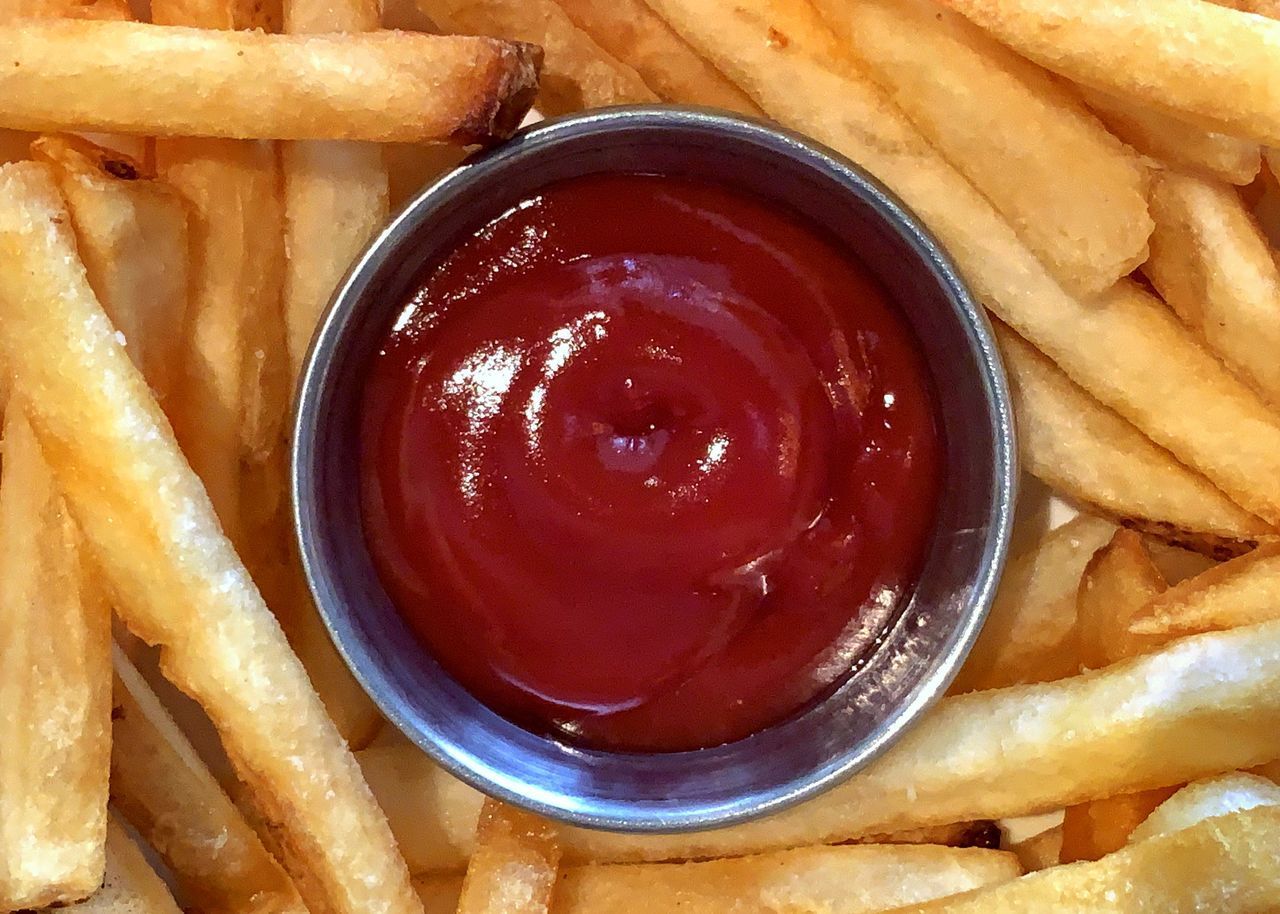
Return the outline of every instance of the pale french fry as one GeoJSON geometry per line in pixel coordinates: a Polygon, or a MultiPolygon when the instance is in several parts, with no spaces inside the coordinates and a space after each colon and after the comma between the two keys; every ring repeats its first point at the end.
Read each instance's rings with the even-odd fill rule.
{"type": "Polygon", "coordinates": [[[1163,304],[1130,282],[1122,282],[1100,298],[1084,301],[1067,295],[991,206],[963,177],[947,164],[874,86],[852,74],[822,64],[834,40],[817,18],[767,0],[648,0],[690,43],[745,89],[771,116],[834,147],[883,179],[940,238],[978,295],[997,316],[1060,365],[1073,380],[1211,480],[1238,503],[1270,522],[1280,521],[1280,448],[1280,418],[1198,344],[1163,304]],[[787,35],[787,41],[770,40],[771,32],[787,35]]]}
{"type": "Polygon", "coordinates": [[[102,886],[88,899],[67,908],[52,908],[49,912],[64,911],[76,914],[182,914],[162,878],[154,872],[143,853],[113,816],[108,821],[106,843],[106,873],[102,886]]]}
{"type": "Polygon", "coordinates": [[[1258,142],[1245,140],[1195,126],[1135,102],[1084,86],[1077,86],[1087,104],[1113,134],[1144,154],[1188,171],[1239,185],[1249,184],[1258,174],[1261,162],[1258,142]]]}
{"type": "Polygon", "coordinates": [[[60,487],[97,560],[118,612],[134,632],[161,647],[164,674],[203,705],[269,831],[263,838],[281,855],[309,909],[334,912],[417,911],[419,906],[389,830],[354,761],[232,547],[221,532],[206,494],[180,453],[163,416],[94,297],[76,255],[68,217],[50,173],[38,163],[0,166],[0,352],[22,385],[42,393],[30,406],[30,420],[60,487]]]}
{"type": "Polygon", "coordinates": [[[477,825],[476,848],[469,861],[457,908],[458,914],[548,914],[557,878],[561,853],[555,825],[539,817],[491,799],[486,799],[477,825]]]}
{"type": "Polygon", "coordinates": [[[93,586],[80,539],[25,415],[27,398],[20,383],[4,415],[3,473],[0,477],[0,644],[0,806],[0,909],[9,911],[80,900],[95,890],[103,878],[110,735],[109,650],[111,614],[102,594],[93,586]]]}
{"type": "Polygon", "coordinates": [[[387,32],[342,36],[287,36],[253,32],[226,32],[123,22],[30,20],[0,27],[0,45],[5,51],[5,66],[0,69],[0,126],[45,132],[89,130],[164,136],[199,136],[250,139],[325,139],[477,142],[513,133],[532,103],[541,55],[534,47],[484,38],[387,32]]]}
{"type": "Polygon", "coordinates": [[[188,289],[188,214],[186,204],[173,188],[155,180],[135,162],[76,137],[42,137],[32,145],[34,159],[52,164],[73,221],[79,250],[95,293],[112,322],[125,337],[127,350],[163,406],[172,409],[182,357],[182,330],[186,317],[188,289]]]}
{"type": "Polygon", "coordinates": [[[1130,622],[1130,631],[1138,638],[1174,638],[1196,633],[1234,628],[1280,618],[1280,545],[1267,544],[1245,555],[1210,569],[1202,574],[1184,581],[1148,603],[1130,622]]]}
{"type": "Polygon", "coordinates": [[[965,20],[931,0],[815,0],[824,17],[893,101],[941,153],[993,203],[1022,239],[1071,293],[1088,296],[1102,292],[1143,262],[1152,225],[1146,206],[1147,170],[1135,153],[1110,135],[1071,91],[1043,70],[999,44],[965,20]]]}
{"type": "Polygon", "coordinates": [[[1280,143],[1280,86],[1274,78],[1280,35],[1280,22],[1196,0],[942,0],[1015,50],[1074,81],[1135,100],[1160,111],[1190,119],[1206,127],[1268,144],[1280,143]]]}
{"type": "Polygon", "coordinates": [[[291,882],[223,791],[177,725],[119,647],[113,649],[115,673],[112,719],[111,799],[114,807],[161,856],[181,887],[183,893],[200,911],[217,914],[306,914],[291,882]]]}
{"type": "Polygon", "coordinates": [[[1138,534],[1130,530],[1120,530],[1089,562],[1082,575],[1077,596],[1077,646],[1079,661],[1083,669],[1095,669],[1144,652],[1158,645],[1159,641],[1137,638],[1130,630],[1130,623],[1148,603],[1166,590],[1167,585],[1138,534]]]}
{"type": "Polygon", "coordinates": [[[658,101],[658,96],[631,66],[608,53],[570,19],[553,0],[417,0],[420,9],[446,32],[487,35],[491,37],[530,42],[545,49],[546,57],[540,80],[537,102],[539,111],[547,115],[558,115],[595,107],[658,101]]]}
{"type": "Polygon", "coordinates": [[[614,58],[626,61],[664,101],[713,107],[754,116],[763,114],[749,97],[695,51],[641,0],[556,0],[557,4],[573,22],[614,58]]]}
{"type": "Polygon", "coordinates": [[[894,914],[990,914],[1041,914],[1046,911],[1079,914],[1094,912],[1184,914],[1211,910],[1216,914],[1253,914],[1280,906],[1280,870],[1275,865],[1275,847],[1280,838],[1280,809],[1264,807],[1215,818],[1179,832],[1142,841],[1097,861],[1051,868],[1000,885],[948,899],[898,910],[894,914]]]}
{"type": "Polygon", "coordinates": [[[1003,324],[994,324],[1008,376],[1018,424],[1020,454],[1024,468],[1056,490],[1157,536],[1211,553],[1239,553],[1260,536],[1275,533],[1265,522],[1236,505],[1203,476],[1187,468],[1122,417],[1087,394],[1046,357],[1003,324]]]}
{"type": "MultiPolygon", "coordinates": [[[[593,865],[565,868],[555,892],[552,914],[613,914],[626,911],[678,911],[683,914],[867,914],[1004,882],[1021,874],[1014,855],[991,850],[912,846],[861,845],[836,847],[814,847],[698,863],[630,865],[593,865]]],[[[435,877],[417,883],[427,914],[452,912],[459,892],[458,877],[435,877]]]]}
{"type": "Polygon", "coordinates": [[[1172,172],[1164,172],[1154,177],[1151,195],[1151,211],[1157,226],[1151,241],[1151,254],[1142,271],[1183,321],[1203,337],[1209,347],[1274,406],[1280,406],[1280,319],[1280,272],[1267,241],[1234,187],[1172,172]]]}
{"type": "Polygon", "coordinates": [[[1081,574],[1094,553],[1110,539],[1117,529],[1113,523],[1083,514],[1046,535],[1033,549],[1015,558],[1006,569],[981,635],[951,689],[956,693],[1058,679],[1079,672],[1074,642],[1077,617],[1076,596],[1081,574]]]}
{"type": "MultiPolygon", "coordinates": [[[[284,189],[287,262],[284,290],[284,313],[292,378],[296,380],[320,315],[344,273],[362,249],[387,220],[389,213],[388,175],[378,146],[336,142],[298,142],[285,144],[281,149],[284,189]]],[[[380,9],[377,0],[286,0],[284,11],[286,31],[291,34],[374,31],[380,27],[380,9]]]]}
{"type": "Polygon", "coordinates": [[[387,172],[390,205],[393,210],[397,210],[429,185],[459,165],[468,153],[464,147],[442,144],[384,144],[382,148],[384,165],[387,172]]]}
{"type": "Polygon", "coordinates": [[[1033,872],[1055,866],[1059,863],[1064,838],[1062,825],[1057,825],[1013,845],[1009,849],[1018,859],[1024,871],[1033,872]]]}
{"type": "Polygon", "coordinates": [[[1179,790],[1162,803],[1140,824],[1133,830],[1129,840],[1133,843],[1188,828],[1208,819],[1262,806],[1280,806],[1280,787],[1267,778],[1241,772],[1194,781],[1179,790]]]}

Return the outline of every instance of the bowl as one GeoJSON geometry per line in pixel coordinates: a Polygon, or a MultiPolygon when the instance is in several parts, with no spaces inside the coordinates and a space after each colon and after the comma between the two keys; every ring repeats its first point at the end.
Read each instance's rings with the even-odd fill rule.
{"type": "Polygon", "coordinates": [[[415,198],[369,246],[340,285],[315,337],[302,377],[293,440],[291,485],[298,541],[312,593],[339,652],[388,720],[448,771],[492,796],[578,826],[628,831],[677,831],[721,826],[768,814],[815,795],[861,769],[893,743],[945,690],[981,629],[1006,555],[1015,494],[1015,434],[1005,379],[988,322],[943,250],[902,203],[865,171],[809,139],[765,124],[700,109],[629,106],[538,123],[502,145],[476,155],[415,198]],[[656,172],[716,180],[794,209],[864,258],[897,303],[920,341],[938,398],[946,471],[934,531],[914,593],[865,661],[833,693],[790,719],[725,746],[684,752],[628,753],[582,748],[522,728],[490,710],[448,675],[422,647],[384,591],[364,541],[359,493],[358,417],[365,367],[420,272],[462,237],[522,198],[557,180],[592,172],[656,172]]]}

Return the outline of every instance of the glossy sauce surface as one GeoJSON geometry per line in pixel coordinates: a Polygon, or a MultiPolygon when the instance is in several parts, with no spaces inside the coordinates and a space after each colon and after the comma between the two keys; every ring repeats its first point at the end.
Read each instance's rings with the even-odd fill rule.
{"type": "Polygon", "coordinates": [[[639,751],[672,751],[721,744],[786,719],[842,681],[909,594],[931,534],[943,468],[934,397],[918,343],[865,265],[791,212],[719,185],[669,177],[617,174],[578,178],[550,186],[462,240],[447,259],[422,275],[420,289],[401,309],[369,371],[362,421],[362,497],[366,538],[389,594],[429,651],[478,698],[517,723],[580,745],[639,751]]]}

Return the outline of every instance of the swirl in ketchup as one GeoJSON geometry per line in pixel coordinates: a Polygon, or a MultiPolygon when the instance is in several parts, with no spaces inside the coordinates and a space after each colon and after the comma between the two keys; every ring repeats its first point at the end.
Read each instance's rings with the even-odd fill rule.
{"type": "Polygon", "coordinates": [[[425,272],[373,361],[363,402],[362,497],[367,542],[391,597],[432,655],[473,694],[510,720],[580,745],[630,751],[684,751],[741,738],[799,712],[847,677],[912,590],[932,531],[943,468],[935,400],[920,348],[898,311],[861,261],[795,213],[719,184],[666,176],[610,173],[557,182],[498,216],[425,272]]]}

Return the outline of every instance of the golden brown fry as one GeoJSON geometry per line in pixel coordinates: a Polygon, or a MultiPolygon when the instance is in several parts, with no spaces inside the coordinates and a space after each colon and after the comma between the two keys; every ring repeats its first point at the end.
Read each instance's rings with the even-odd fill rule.
{"type": "Polygon", "coordinates": [[[1149,108],[1141,104],[1084,86],[1077,86],[1090,108],[1114,135],[1146,155],[1191,172],[1237,185],[1248,185],[1258,174],[1261,161],[1258,143],[1201,128],[1149,108]]]}
{"type": "Polygon", "coordinates": [[[119,647],[112,652],[115,671],[112,718],[111,796],[113,805],[160,855],[188,898],[199,910],[212,914],[306,914],[292,883],[224,792],[171,717],[119,647]]]}
{"type": "Polygon", "coordinates": [[[1055,866],[1059,863],[1064,837],[1062,825],[1057,825],[1013,845],[1008,849],[1015,854],[1025,872],[1033,872],[1055,866]]]}
{"type": "Polygon", "coordinates": [[[1170,638],[1255,624],[1280,618],[1280,544],[1266,544],[1245,555],[1215,567],[1170,589],[1150,602],[1130,622],[1130,631],[1139,638],[1170,638]]]}
{"type": "Polygon", "coordinates": [[[1130,622],[1149,602],[1167,589],[1167,584],[1154,564],[1140,536],[1131,530],[1120,530],[1089,562],[1082,575],[1077,596],[1077,651],[1082,669],[1096,669],[1142,653],[1159,645],[1159,640],[1141,639],[1131,633],[1130,622]]]}
{"type": "Polygon", "coordinates": [[[820,60],[834,40],[820,22],[769,0],[648,0],[681,34],[754,97],[771,116],[832,146],[875,173],[903,198],[940,238],[974,289],[993,312],[1063,368],[1073,380],[1211,480],[1238,503],[1272,523],[1280,521],[1280,489],[1270,481],[1280,478],[1280,418],[1211,356],[1162,304],[1130,282],[1123,282],[1099,299],[1085,301],[1068,296],[982,196],[936,153],[876,88],[854,74],[824,65],[820,60]],[[769,41],[771,30],[786,33],[788,42],[769,41]]]}
{"type": "Polygon", "coordinates": [[[555,887],[561,853],[555,825],[539,817],[491,799],[486,799],[477,826],[476,847],[469,861],[457,908],[458,914],[548,914],[555,887]]]}
{"type": "Polygon", "coordinates": [[[1167,787],[1104,798],[1068,807],[1064,816],[1060,857],[1062,863],[1097,860],[1124,847],[1139,826],[1156,808],[1173,794],[1176,788],[1167,787]]]}
{"type": "Polygon", "coordinates": [[[179,909],[163,880],[152,869],[145,856],[113,816],[108,821],[106,843],[106,870],[104,883],[90,898],[69,907],[48,909],[45,913],[62,912],[69,914],[181,914],[179,909]]]}
{"type": "Polygon", "coordinates": [[[1152,225],[1146,206],[1147,169],[1135,153],[1108,133],[1069,89],[1038,67],[1015,54],[933,0],[815,0],[825,19],[858,56],[869,74],[924,135],[986,197],[1067,289],[1085,297],[1102,292],[1143,262],[1152,225]]]}
{"type": "Polygon", "coordinates": [[[383,160],[387,172],[390,204],[393,210],[397,210],[436,180],[458,166],[468,153],[464,147],[441,144],[383,144],[382,148],[383,160]]]}
{"type": "Polygon", "coordinates": [[[25,387],[21,380],[4,415],[3,473],[0,477],[0,688],[0,909],[8,911],[76,901],[92,893],[103,879],[110,735],[109,649],[110,613],[104,598],[93,585],[80,540],[27,419],[25,387]]]}
{"type": "Polygon", "coordinates": [[[608,53],[570,19],[553,0],[418,0],[419,8],[447,32],[488,35],[492,37],[531,42],[545,49],[546,57],[540,80],[537,103],[539,111],[546,115],[558,115],[595,107],[657,101],[658,97],[631,66],[608,53]]]}
{"type": "Polygon", "coordinates": [[[1275,407],[1280,407],[1280,269],[1262,232],[1233,187],[1167,171],[1154,177],[1150,207],[1157,226],[1151,241],[1151,255],[1142,270],[1177,315],[1204,339],[1208,346],[1275,407]]]}
{"type": "Polygon", "coordinates": [[[644,82],[666,101],[714,107],[754,116],[763,114],[750,98],[694,50],[641,0],[556,0],[557,4],[571,20],[609,54],[633,67],[644,82]]]}
{"type": "MultiPolygon", "coordinates": [[[[1012,854],[992,850],[864,845],[841,847],[810,847],[755,856],[696,863],[629,865],[594,865],[566,868],[557,887],[552,914],[611,914],[634,911],[678,911],[682,914],[757,914],[821,912],[825,914],[871,914],[897,905],[920,902],[1017,878],[1021,869],[1012,854]]],[[[452,914],[460,888],[457,877],[423,879],[417,885],[428,914],[452,914]]]]}
{"type": "Polygon", "coordinates": [[[182,135],[255,139],[325,139],[476,142],[513,133],[533,100],[540,54],[535,47],[490,39],[383,32],[354,36],[285,36],[254,32],[224,32],[136,23],[30,20],[0,28],[6,63],[0,70],[0,126],[42,131],[90,130],[168,136],[182,135]]]}
{"type": "Polygon", "coordinates": [[[1024,467],[1056,491],[1097,507],[1100,511],[1163,538],[1211,553],[1239,553],[1258,537],[1275,533],[1265,522],[1236,505],[1206,479],[1177,461],[1169,452],[1156,445],[1130,423],[1081,389],[1047,358],[1002,323],[994,323],[1009,380],[1018,424],[1020,454],[1024,467]]]}
{"type": "Polygon", "coordinates": [[[1115,524],[1084,514],[1045,536],[1032,550],[1015,558],[1005,571],[993,605],[980,637],[951,689],[955,693],[1002,687],[1019,683],[1049,681],[1071,675],[1079,670],[1074,644],[1077,615],[1076,598],[1080,576],[1092,555],[1110,539],[1116,530],[1115,524]]]}
{"type": "Polygon", "coordinates": [[[33,134],[17,131],[0,129],[0,164],[30,159],[30,144],[37,137],[33,134]]]}
{"type": "Polygon", "coordinates": [[[331,912],[417,911],[419,906],[383,815],[378,811],[354,761],[218,523],[198,479],[184,461],[160,411],[93,296],[76,255],[68,217],[49,172],[39,164],[0,166],[0,350],[22,385],[43,394],[30,406],[30,420],[57,480],[98,561],[118,612],[136,633],[161,647],[164,674],[204,706],[235,766],[309,908],[331,912]]]}
{"type": "Polygon", "coordinates": [[[1233,9],[1265,16],[1275,19],[1280,17],[1280,0],[1211,0],[1216,4],[1233,9]]]}
{"type": "Polygon", "coordinates": [[[942,0],[1019,52],[1074,81],[1135,100],[1222,132],[1272,144],[1280,143],[1280,85],[1274,78],[1280,35],[1280,22],[1196,0],[942,0]]]}
{"type": "Polygon", "coordinates": [[[1241,772],[1233,773],[1195,781],[1175,792],[1134,829],[1129,839],[1131,843],[1189,828],[1206,819],[1263,806],[1280,806],[1280,787],[1267,778],[1241,772]]]}
{"type": "Polygon", "coordinates": [[[186,317],[188,289],[188,214],[186,204],[173,188],[155,180],[138,163],[74,136],[42,137],[32,145],[33,158],[53,166],[74,225],[79,250],[95,293],[111,320],[125,338],[127,350],[163,406],[172,409],[182,357],[182,331],[186,317]]]}
{"type": "Polygon", "coordinates": [[[1216,560],[1199,552],[1196,552],[1155,539],[1150,539],[1146,543],[1153,562],[1169,585],[1174,585],[1204,572],[1218,564],[1216,560]]]}
{"type": "Polygon", "coordinates": [[[1216,914],[1252,914],[1280,906],[1280,869],[1275,866],[1275,847],[1280,838],[1280,808],[1259,808],[1209,820],[1180,832],[1140,842],[1097,861],[1047,869],[1001,885],[949,899],[900,910],[894,914],[990,914],[1041,914],[1050,911],[1072,914],[1105,911],[1120,914],[1192,914],[1210,909],[1216,914]]]}

